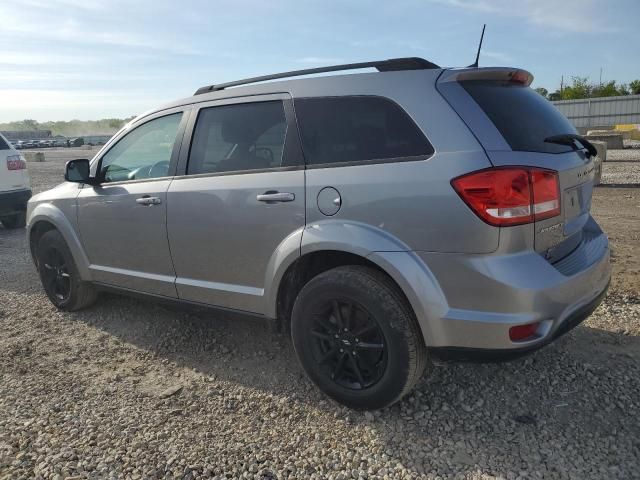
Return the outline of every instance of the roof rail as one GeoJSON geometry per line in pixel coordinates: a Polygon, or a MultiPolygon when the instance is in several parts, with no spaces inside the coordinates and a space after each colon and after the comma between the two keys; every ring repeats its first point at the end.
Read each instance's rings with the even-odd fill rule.
{"type": "Polygon", "coordinates": [[[230,87],[271,80],[321,73],[368,68],[375,68],[381,72],[406,70],[435,69],[441,68],[437,65],[424,59],[417,57],[407,57],[405,58],[398,58],[376,61],[338,65],[298,70],[249,78],[220,84],[205,86],[198,89],[194,95],[203,94],[224,89],[230,87]]]}

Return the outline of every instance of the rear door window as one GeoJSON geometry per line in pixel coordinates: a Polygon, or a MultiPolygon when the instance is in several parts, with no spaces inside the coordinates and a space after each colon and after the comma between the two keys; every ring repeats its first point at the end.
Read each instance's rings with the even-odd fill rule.
{"type": "Polygon", "coordinates": [[[551,153],[564,153],[572,150],[571,146],[555,144],[544,142],[545,138],[555,135],[571,133],[577,133],[572,124],[548,101],[529,87],[507,82],[473,80],[459,82],[481,108],[499,131],[512,150],[551,153]]]}
{"type": "Polygon", "coordinates": [[[266,102],[246,103],[204,108],[199,113],[195,128],[189,157],[188,174],[217,173],[277,168],[282,166],[287,124],[282,101],[264,101],[266,102]]]}
{"type": "Polygon", "coordinates": [[[432,146],[407,113],[397,104],[386,98],[370,96],[304,98],[295,100],[295,108],[300,130],[305,160],[308,165],[316,165],[376,161],[394,159],[411,159],[433,155],[434,150],[432,146]]]}

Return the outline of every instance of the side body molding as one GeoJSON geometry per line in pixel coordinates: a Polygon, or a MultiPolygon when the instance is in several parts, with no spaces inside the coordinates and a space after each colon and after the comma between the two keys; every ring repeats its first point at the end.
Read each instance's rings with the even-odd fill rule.
{"type": "Polygon", "coordinates": [[[403,243],[383,230],[358,222],[334,220],[325,220],[307,225],[306,228],[296,231],[285,240],[271,258],[265,280],[265,315],[270,318],[275,318],[277,314],[277,298],[279,286],[286,271],[300,256],[319,251],[340,251],[357,255],[367,259],[381,268],[399,285],[413,308],[427,345],[439,332],[432,331],[436,322],[429,322],[428,318],[441,318],[449,308],[437,281],[424,262],[403,243]]]}
{"type": "MultiPolygon", "coordinates": [[[[48,202],[38,203],[28,214],[27,238],[31,238],[31,230],[38,222],[42,221],[54,225],[62,235],[68,245],[82,280],[87,281],[92,281],[89,267],[90,263],[79,238],[76,230],[68,218],[58,206],[48,202]]],[[[73,206],[68,207],[75,209],[75,198],[72,198],[73,206]]]]}

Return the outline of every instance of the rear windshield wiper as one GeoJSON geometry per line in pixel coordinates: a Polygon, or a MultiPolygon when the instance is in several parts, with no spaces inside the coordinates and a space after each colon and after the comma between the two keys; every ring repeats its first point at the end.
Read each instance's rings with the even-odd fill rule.
{"type": "Polygon", "coordinates": [[[597,151],[594,145],[590,142],[584,137],[580,135],[576,134],[561,134],[557,135],[550,136],[544,139],[544,142],[548,143],[552,143],[571,146],[576,148],[576,142],[578,142],[582,145],[581,149],[582,148],[586,149],[590,157],[594,157],[597,156],[597,151]]]}

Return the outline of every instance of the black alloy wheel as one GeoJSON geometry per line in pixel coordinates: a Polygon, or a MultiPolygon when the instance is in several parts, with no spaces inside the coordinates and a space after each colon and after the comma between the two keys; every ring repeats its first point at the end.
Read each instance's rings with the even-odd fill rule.
{"type": "Polygon", "coordinates": [[[365,389],[377,383],[385,372],[387,358],[383,333],[377,322],[364,307],[349,299],[335,299],[320,306],[319,310],[313,314],[313,328],[310,333],[314,338],[314,357],[319,366],[332,381],[345,388],[357,390],[365,389]]]}
{"type": "Polygon", "coordinates": [[[407,394],[419,379],[427,363],[427,352],[420,328],[408,302],[392,279],[379,270],[361,265],[345,265],[328,270],[310,279],[297,295],[291,315],[291,334],[295,352],[302,366],[312,381],[327,395],[346,406],[357,409],[374,409],[389,406],[407,394]]]}
{"type": "Polygon", "coordinates": [[[58,309],[66,311],[74,311],[85,308],[94,303],[97,298],[97,292],[91,283],[82,280],[70,249],[59,231],[53,229],[44,233],[37,241],[37,247],[35,251],[37,259],[36,263],[38,268],[42,284],[49,299],[58,309]]]}
{"type": "Polygon", "coordinates": [[[69,268],[66,263],[64,255],[59,250],[54,247],[49,247],[43,253],[42,273],[43,285],[50,297],[54,297],[61,303],[68,301],[71,293],[71,274],[69,268]]]}

